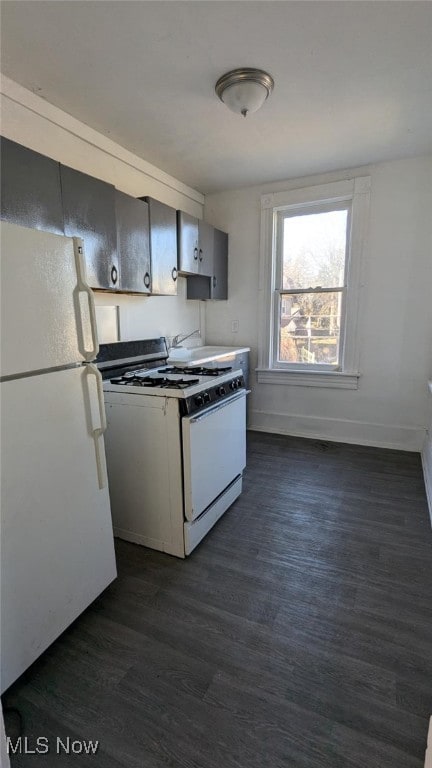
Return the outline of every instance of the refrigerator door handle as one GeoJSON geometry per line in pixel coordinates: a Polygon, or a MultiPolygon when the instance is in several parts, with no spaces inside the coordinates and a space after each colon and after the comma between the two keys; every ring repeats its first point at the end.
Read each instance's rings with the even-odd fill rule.
{"type": "Polygon", "coordinates": [[[96,382],[100,423],[99,427],[92,427],[92,433],[94,438],[96,459],[99,486],[100,490],[107,486],[107,478],[104,449],[102,438],[107,426],[102,382],[102,377],[99,371],[95,365],[88,363],[86,366],[87,373],[95,376],[96,382]]]}
{"type": "Polygon", "coordinates": [[[93,294],[85,279],[85,270],[83,254],[85,249],[82,238],[73,237],[75,261],[77,276],[77,287],[78,295],[76,303],[77,313],[79,319],[78,336],[79,350],[86,362],[92,361],[97,355],[99,351],[99,346],[97,338],[97,331],[95,310],[93,294]],[[90,348],[86,348],[84,323],[79,293],[87,295],[88,305],[91,341],[90,348]]]}

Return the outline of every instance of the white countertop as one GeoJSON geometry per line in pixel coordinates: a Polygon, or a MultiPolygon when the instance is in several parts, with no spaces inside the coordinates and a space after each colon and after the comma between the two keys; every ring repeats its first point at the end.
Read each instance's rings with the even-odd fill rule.
{"type": "Polygon", "coordinates": [[[169,352],[168,364],[175,363],[188,363],[197,365],[201,365],[214,360],[232,356],[245,352],[249,352],[251,348],[245,347],[213,346],[205,346],[201,347],[189,348],[170,349],[169,352]]]}

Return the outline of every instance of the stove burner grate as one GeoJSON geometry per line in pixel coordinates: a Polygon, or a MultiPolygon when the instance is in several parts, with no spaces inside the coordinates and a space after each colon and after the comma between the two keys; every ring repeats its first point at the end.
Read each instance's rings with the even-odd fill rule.
{"type": "Polygon", "coordinates": [[[185,389],[199,383],[199,379],[190,379],[186,380],[182,379],[177,380],[164,377],[143,376],[131,373],[129,373],[122,377],[111,379],[111,383],[114,384],[126,386],[134,386],[156,388],[185,389]]]}

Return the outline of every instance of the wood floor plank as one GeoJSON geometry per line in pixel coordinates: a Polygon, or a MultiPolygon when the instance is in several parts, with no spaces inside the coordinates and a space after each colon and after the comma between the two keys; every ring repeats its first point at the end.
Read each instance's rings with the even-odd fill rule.
{"type": "Polygon", "coordinates": [[[261,433],[248,433],[248,463],[242,495],[186,562],[122,541],[116,541],[119,578],[2,697],[4,706],[17,707],[23,715],[24,735],[100,740],[98,757],[43,755],[13,756],[11,768],[94,767],[105,768],[419,768],[423,766],[429,716],[432,712],[432,538],[419,456],[415,454],[261,433]]]}

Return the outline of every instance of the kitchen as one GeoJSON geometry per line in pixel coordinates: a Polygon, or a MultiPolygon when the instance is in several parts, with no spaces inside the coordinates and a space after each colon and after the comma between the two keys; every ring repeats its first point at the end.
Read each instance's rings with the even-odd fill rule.
{"type": "MultiPolygon", "coordinates": [[[[271,490],[278,485],[269,479],[272,466],[280,472],[287,472],[295,484],[296,478],[290,474],[293,466],[302,474],[300,458],[311,468],[325,464],[330,476],[338,470],[332,463],[336,453],[346,465],[344,472],[357,461],[362,462],[363,472],[372,472],[372,486],[385,481],[386,469],[379,478],[374,475],[373,460],[366,461],[367,453],[360,459],[355,446],[364,445],[410,452],[401,454],[400,469],[402,477],[407,477],[407,486],[400,492],[407,498],[406,515],[410,506],[418,505],[418,533],[426,539],[430,534],[425,518],[421,529],[420,516],[425,510],[415,474],[419,452],[423,450],[425,473],[430,452],[426,438],[430,405],[427,383],[431,376],[430,225],[430,130],[429,91],[423,78],[428,68],[428,56],[421,54],[429,17],[426,8],[418,4],[400,4],[399,17],[383,19],[385,12],[379,3],[373,23],[367,13],[363,18],[358,6],[350,11],[343,3],[342,17],[337,24],[331,14],[337,14],[332,4],[326,4],[331,19],[321,18],[331,40],[331,21],[335,26],[333,34],[338,34],[338,23],[344,24],[351,33],[352,46],[359,25],[377,26],[376,39],[372,36],[370,48],[382,77],[377,83],[377,90],[383,87],[385,67],[391,62],[396,72],[398,59],[406,88],[412,88],[410,99],[414,100],[419,114],[411,107],[411,124],[399,126],[405,138],[398,149],[391,145],[397,119],[388,102],[386,110],[378,107],[372,118],[377,120],[373,135],[369,130],[367,145],[377,136],[373,151],[360,141],[370,115],[353,111],[348,122],[358,150],[349,153],[341,134],[337,155],[325,158],[327,165],[310,157],[301,164],[301,157],[288,157],[286,164],[267,153],[263,121],[278,108],[278,94],[293,80],[289,72],[274,63],[262,53],[256,58],[237,48],[235,55],[223,50],[222,41],[209,33],[212,55],[221,48],[217,66],[209,67],[204,77],[195,72],[194,77],[210,116],[205,124],[206,135],[182,150],[180,144],[181,128],[167,124],[163,149],[155,149],[167,157],[161,167],[172,169],[173,177],[148,161],[150,155],[142,151],[142,158],[109,137],[121,133],[116,122],[111,129],[106,115],[93,118],[93,128],[86,124],[85,111],[90,105],[80,104],[77,95],[68,102],[65,86],[62,101],[55,97],[55,84],[43,76],[60,77],[60,66],[52,68],[52,57],[59,56],[62,45],[66,52],[74,47],[63,40],[57,27],[75,29],[78,25],[103,53],[95,64],[97,72],[106,66],[108,31],[113,28],[124,29],[122,19],[124,11],[117,2],[110,5],[103,19],[91,3],[88,12],[81,5],[79,13],[88,13],[89,17],[79,17],[73,3],[60,4],[48,14],[43,4],[36,3],[33,11],[25,4],[11,4],[9,22],[7,9],[3,9],[3,27],[15,47],[15,53],[6,47],[2,67],[6,74],[2,84],[2,134],[7,138],[67,166],[113,185],[122,192],[137,198],[147,196],[192,216],[202,218],[229,235],[228,301],[207,301],[187,300],[187,279],[179,277],[177,296],[142,296],[94,292],[97,308],[116,306],[121,340],[135,340],[186,335],[195,328],[200,330],[201,338],[188,340],[184,344],[223,346],[251,349],[250,393],[248,407],[249,445],[248,480],[237,503],[187,561],[175,561],[167,556],[143,556],[140,549],[119,542],[123,571],[122,584],[126,584],[129,591],[116,607],[110,607],[105,596],[95,605],[94,614],[83,614],[83,637],[74,634],[75,626],[71,629],[70,644],[63,638],[41,663],[33,684],[22,694],[20,705],[33,699],[33,711],[30,703],[25,706],[27,718],[33,719],[37,710],[45,711],[42,692],[38,688],[38,678],[43,687],[43,665],[59,668],[58,691],[72,698],[74,708],[88,706],[92,694],[80,673],[84,701],[75,697],[65,671],[74,674],[72,661],[75,654],[78,664],[85,664],[85,655],[91,647],[90,639],[106,631],[109,637],[117,667],[111,671],[111,682],[114,687],[123,679],[133,702],[148,684],[159,703],[166,691],[175,694],[181,706],[189,706],[188,712],[198,715],[192,730],[188,732],[183,721],[186,739],[182,741],[173,720],[164,740],[160,720],[149,718],[147,741],[134,743],[127,752],[129,763],[158,765],[162,759],[151,738],[161,741],[168,751],[174,750],[172,758],[176,764],[176,749],[195,756],[198,765],[212,765],[211,751],[213,746],[205,721],[200,719],[198,703],[187,697],[183,699],[175,685],[166,678],[167,673],[178,674],[192,675],[193,685],[210,684],[210,697],[224,696],[234,706],[237,689],[229,670],[224,669],[221,657],[225,634],[241,634],[240,616],[257,635],[248,635],[248,662],[261,672],[261,687],[266,685],[265,653],[272,654],[272,638],[276,645],[277,633],[272,636],[269,627],[277,627],[282,620],[277,611],[277,599],[268,589],[283,572],[283,551],[279,551],[273,576],[269,571],[258,585],[254,600],[248,595],[247,581],[254,582],[253,565],[261,564],[260,549],[265,552],[272,527],[281,518],[280,499],[274,499],[274,511],[270,510],[271,490]],[[261,325],[257,308],[262,288],[262,268],[260,262],[260,238],[261,200],[264,196],[366,176],[370,176],[372,193],[368,250],[365,256],[363,282],[366,286],[361,299],[360,355],[358,388],[334,392],[330,388],[269,383],[265,381],[265,360],[257,356],[262,345],[259,339],[261,325]],[[275,78],[275,89],[260,111],[244,119],[230,113],[213,92],[215,79],[226,70],[246,63],[266,66],[275,78]],[[249,141],[246,155],[232,168],[234,162],[216,161],[213,165],[213,188],[197,180],[198,169],[203,174],[208,165],[206,155],[211,137],[215,140],[222,134],[226,143],[239,151],[242,142],[249,141]],[[182,619],[181,605],[203,627],[207,621],[216,635],[200,641],[200,661],[193,675],[178,649],[184,642],[193,644],[193,637],[182,619]],[[45,34],[51,37],[50,57],[40,62],[39,74],[21,71],[16,52],[23,34],[26,41],[29,61],[44,49],[45,34]],[[402,53],[394,54],[390,41],[392,29],[395,41],[405,28],[409,44],[418,51],[417,68],[410,70],[402,53]],[[258,494],[260,480],[270,482],[267,501],[260,497],[260,503],[268,515],[269,529],[263,529],[251,506],[253,494],[258,494]],[[142,643],[153,663],[147,668],[134,666],[134,653],[143,656],[138,647],[142,643]],[[263,148],[254,171],[250,167],[251,147],[256,142],[263,148]],[[227,542],[220,538],[223,530],[238,543],[230,557],[227,542]],[[165,607],[161,614],[167,626],[157,626],[158,604],[164,600],[165,607]],[[159,648],[148,639],[159,632],[165,637],[159,648]],[[146,764],[137,757],[140,748],[151,752],[146,764]],[[151,669],[158,669],[163,678],[159,684],[156,677],[150,686],[151,669]],[[263,164],[272,162],[281,165],[281,170],[263,170],[263,164]],[[26,28],[18,6],[23,6],[30,15],[26,28]],[[277,437],[277,433],[293,436],[290,445],[277,437]],[[123,640],[118,633],[118,626],[130,627],[123,640]],[[314,454],[306,438],[318,439],[314,454]],[[205,554],[215,546],[213,566],[205,554]],[[288,450],[289,466],[282,464],[283,450],[288,450]],[[255,533],[248,526],[248,513],[255,522],[255,533]],[[200,604],[193,591],[199,579],[200,604]],[[174,618],[171,637],[168,628],[170,612],[174,618]],[[392,320],[391,333],[388,332],[389,316],[392,320]],[[139,616],[131,618],[139,605],[139,616]],[[241,567],[234,568],[236,556],[241,567]],[[122,646],[125,651],[124,659],[119,652],[122,646]],[[256,442],[262,433],[263,444],[256,442]],[[166,665],[161,660],[158,653],[165,657],[166,665]],[[221,632],[220,643],[214,642],[221,632]],[[177,132],[175,141],[169,138],[177,132]],[[140,679],[142,690],[137,692],[140,679]],[[410,140],[411,130],[416,135],[410,140]],[[345,445],[343,452],[337,447],[345,445]]],[[[374,709],[389,720],[392,712],[403,733],[397,739],[390,725],[384,736],[377,735],[376,742],[383,749],[378,758],[371,745],[369,765],[420,765],[418,751],[426,739],[426,680],[429,669],[423,667],[424,681],[417,673],[418,698],[404,706],[391,708],[384,700],[384,685],[395,685],[393,668],[383,662],[378,668],[378,699],[374,709]],[[403,713],[417,737],[411,741],[396,717],[403,713]]],[[[213,4],[194,4],[195,10],[187,11],[188,4],[181,4],[177,12],[168,4],[149,4],[146,20],[150,27],[154,24],[154,45],[148,56],[160,53],[166,57],[174,39],[178,36],[179,60],[187,63],[189,33],[184,28],[185,19],[192,23],[190,14],[194,13],[202,34],[210,12],[215,30],[221,31],[232,19],[231,46],[242,17],[236,3],[223,4],[224,21],[213,4]]],[[[311,759],[311,750],[326,743],[347,750],[350,738],[364,749],[370,734],[377,733],[369,720],[363,737],[360,726],[344,731],[345,725],[337,720],[332,736],[325,736],[325,718],[311,716],[314,707],[304,704],[305,726],[301,724],[293,706],[288,708],[285,700],[282,709],[303,735],[310,734],[310,747],[304,746],[305,756],[291,752],[291,763],[284,763],[283,755],[276,751],[271,761],[271,741],[267,746],[271,764],[322,765],[326,758],[311,759]]],[[[218,713],[217,732],[222,740],[225,727],[229,731],[231,748],[218,752],[228,764],[234,763],[236,749],[240,750],[237,764],[253,765],[265,760],[265,752],[251,754],[243,738],[245,733],[240,726],[242,715],[239,701],[239,714],[234,716],[238,726],[238,739],[216,705],[207,703],[202,711],[218,713]]],[[[296,50],[295,27],[306,23],[310,35],[316,34],[317,5],[305,4],[313,10],[315,20],[295,4],[276,4],[289,10],[290,27],[283,26],[283,11],[273,8],[272,34],[279,27],[289,34],[292,51],[296,50]]],[[[255,4],[251,10],[250,34],[260,36],[265,25],[264,4],[255,4]]],[[[114,744],[106,742],[100,764],[114,765],[120,759],[121,739],[114,744]]],[[[61,707],[70,731],[85,734],[70,712],[54,694],[49,708],[55,707],[54,700],[61,707]]],[[[329,141],[330,119],[321,103],[322,119],[319,127],[323,144],[329,141]]],[[[401,605],[409,618],[411,592],[399,585],[401,605]]],[[[77,77],[82,77],[89,65],[84,53],[92,49],[87,38],[87,48],[81,52],[83,59],[77,63],[77,77]]],[[[295,668],[302,663],[297,645],[287,644],[286,650],[291,656],[295,668]]],[[[387,523],[378,517],[386,511],[380,508],[370,522],[388,535],[387,523]]],[[[292,595],[300,606],[304,604],[290,563],[290,572],[293,577],[292,595]]],[[[364,705],[369,698],[360,692],[367,670],[366,666],[358,671],[359,696],[364,705]]],[[[399,680],[399,691],[410,691],[414,684],[407,679],[408,673],[399,680]]],[[[177,94],[172,89],[165,93],[166,103],[159,108],[163,114],[177,94]]],[[[266,716],[273,712],[283,696],[279,695],[267,702],[266,716]]],[[[348,593],[340,596],[348,613],[352,606],[349,602],[353,585],[349,584],[348,593]]],[[[252,693],[243,688],[244,701],[256,702],[256,712],[262,712],[252,693]]],[[[148,123],[147,132],[151,134],[154,115],[143,111],[142,116],[148,123]]],[[[277,667],[275,661],[273,669],[267,669],[268,678],[276,687],[277,667]]],[[[133,723],[139,712],[130,704],[124,708],[133,723]]],[[[57,724],[45,714],[45,727],[54,733],[57,724]]],[[[297,542],[299,519],[293,519],[292,534],[297,542]]],[[[392,95],[407,107],[400,87],[392,95]]],[[[291,114],[296,93],[293,87],[288,93],[291,114]]],[[[239,679],[248,680],[240,674],[246,660],[237,659],[239,679]]],[[[104,700],[108,692],[99,680],[100,701],[104,700]]],[[[320,55],[325,55],[329,43],[321,40],[320,55]]],[[[373,624],[368,611],[361,613],[366,624],[373,624]]],[[[420,572],[426,567],[427,559],[423,549],[420,572]]],[[[143,4],[135,4],[135,14],[144,13],[143,4]]],[[[373,85],[372,72],[366,71],[368,87],[373,85]]],[[[201,41],[195,54],[200,60],[203,56],[201,41]]],[[[117,81],[111,67],[113,97],[117,81]]],[[[399,515],[404,519],[404,514],[398,506],[391,520],[399,515]]],[[[297,132],[297,145],[301,156],[301,134],[297,132]]],[[[410,565],[414,543],[414,539],[406,560],[410,565]]],[[[394,507],[397,503],[393,494],[387,504],[394,507]]],[[[184,85],[183,97],[187,100],[190,89],[184,85]]],[[[354,547],[347,545],[349,554],[355,558],[354,547]]],[[[120,586],[112,585],[113,600],[120,586]]],[[[138,146],[136,137],[129,142],[129,147],[138,146]]],[[[426,619],[418,633],[427,632],[426,619]]],[[[348,655],[340,654],[342,668],[348,655]]],[[[343,759],[333,755],[333,766],[343,759]]],[[[165,67],[160,80],[169,78],[165,67]]],[[[117,91],[115,98],[119,100],[126,95],[117,91]]],[[[41,758],[39,763],[49,765],[48,758],[41,758]]],[[[122,35],[112,45],[120,47],[122,35]]],[[[384,548],[379,557],[390,557],[384,548]]],[[[245,709],[251,718],[252,703],[245,709]]],[[[281,681],[288,674],[280,668],[281,681]]],[[[175,82],[178,89],[182,80],[180,76],[175,82]]],[[[250,741],[258,749],[256,737],[250,741]]],[[[109,643],[103,652],[109,655],[109,643]]],[[[129,25],[125,38],[132,33],[129,25]]],[[[347,755],[344,765],[351,764],[347,755]]],[[[329,609],[328,597],[324,610],[329,609]]],[[[140,92],[137,85],[135,99],[140,92]]],[[[85,738],[93,738],[89,731],[85,738]]],[[[332,61],[325,59],[329,68],[332,61]]],[[[67,76],[73,82],[70,71],[67,76]]]]}

